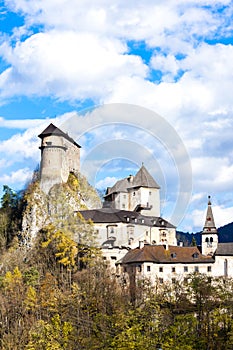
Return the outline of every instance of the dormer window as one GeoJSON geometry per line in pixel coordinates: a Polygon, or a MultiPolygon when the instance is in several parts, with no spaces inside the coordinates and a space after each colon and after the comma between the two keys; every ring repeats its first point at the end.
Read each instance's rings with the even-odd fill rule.
{"type": "Polygon", "coordinates": [[[176,253],[172,253],[171,256],[171,258],[176,258],[177,256],[177,254],[176,253]]]}
{"type": "Polygon", "coordinates": [[[193,258],[196,259],[200,256],[199,255],[196,251],[193,255],[193,258]]]}

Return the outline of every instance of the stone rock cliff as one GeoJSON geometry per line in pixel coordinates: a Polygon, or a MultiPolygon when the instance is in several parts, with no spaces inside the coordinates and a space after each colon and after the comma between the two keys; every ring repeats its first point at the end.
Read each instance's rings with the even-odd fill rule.
{"type": "Polygon", "coordinates": [[[39,180],[29,185],[24,197],[25,203],[25,209],[23,214],[22,229],[23,244],[31,245],[38,232],[45,226],[51,223],[60,226],[71,223],[74,224],[75,218],[75,212],[79,210],[86,209],[101,208],[102,206],[100,198],[94,188],[87,182],[86,178],[79,173],[76,174],[70,173],[67,183],[59,184],[53,186],[47,195],[41,190],[39,180]]]}

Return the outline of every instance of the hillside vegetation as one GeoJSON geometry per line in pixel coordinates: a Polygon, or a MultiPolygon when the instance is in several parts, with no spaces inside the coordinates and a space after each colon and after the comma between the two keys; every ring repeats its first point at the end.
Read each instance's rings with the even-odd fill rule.
{"type": "Polygon", "coordinates": [[[211,279],[205,275],[193,274],[183,283],[179,282],[160,284],[157,280],[153,286],[148,279],[140,280],[131,289],[124,278],[118,278],[114,276],[95,245],[95,237],[92,223],[84,220],[74,209],[85,206],[86,200],[96,202],[96,195],[86,182],[72,175],[67,185],[53,188],[48,199],[40,193],[37,180],[33,182],[22,196],[17,196],[9,187],[5,186],[0,213],[0,228],[1,246],[0,271],[0,350],[100,350],[149,350],[153,349],[172,350],[231,350],[233,346],[233,281],[229,279],[211,279]],[[33,223],[32,218],[36,218],[36,234],[30,238],[30,227],[33,223]],[[27,223],[23,231],[24,219],[27,223]]]}

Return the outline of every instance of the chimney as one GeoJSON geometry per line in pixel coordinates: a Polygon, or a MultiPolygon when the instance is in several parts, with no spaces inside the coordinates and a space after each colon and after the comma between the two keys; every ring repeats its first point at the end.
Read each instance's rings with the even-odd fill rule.
{"type": "Polygon", "coordinates": [[[139,249],[142,249],[144,246],[144,241],[139,241],[139,249]]]}
{"type": "Polygon", "coordinates": [[[127,179],[128,179],[128,182],[132,183],[133,181],[134,176],[133,175],[129,175],[127,179]]]}

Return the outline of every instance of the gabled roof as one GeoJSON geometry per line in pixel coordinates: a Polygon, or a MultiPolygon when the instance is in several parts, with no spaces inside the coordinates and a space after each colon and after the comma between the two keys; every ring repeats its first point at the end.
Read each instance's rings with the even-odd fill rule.
{"type": "Polygon", "coordinates": [[[84,210],[78,212],[83,216],[85,220],[91,220],[95,223],[107,223],[111,224],[118,223],[124,223],[136,225],[143,225],[151,227],[156,226],[154,227],[172,228],[176,228],[171,223],[160,217],[148,216],[142,215],[138,212],[133,211],[121,210],[109,208],[100,208],[102,209],[84,210]]]}
{"type": "Polygon", "coordinates": [[[168,246],[168,249],[162,245],[146,245],[142,248],[137,248],[130,251],[123,257],[122,262],[123,264],[140,263],[146,262],[161,263],[173,263],[171,264],[180,263],[213,263],[214,259],[211,257],[202,255],[197,247],[186,247],[172,246],[168,246]]]}
{"type": "Polygon", "coordinates": [[[109,187],[105,196],[106,197],[110,195],[110,194],[122,192],[128,192],[128,190],[139,187],[154,188],[160,189],[159,185],[156,182],[145,167],[143,164],[135,176],[130,175],[129,177],[119,180],[110,188],[109,187]]]}
{"type": "Polygon", "coordinates": [[[217,247],[217,249],[215,253],[215,256],[233,256],[233,243],[219,243],[217,247]]]}
{"type": "Polygon", "coordinates": [[[61,136],[65,138],[69,141],[75,145],[79,148],[81,148],[81,146],[74,141],[67,133],[65,133],[60,129],[53,124],[51,123],[38,137],[42,139],[47,136],[55,135],[57,136],[61,136]]]}

